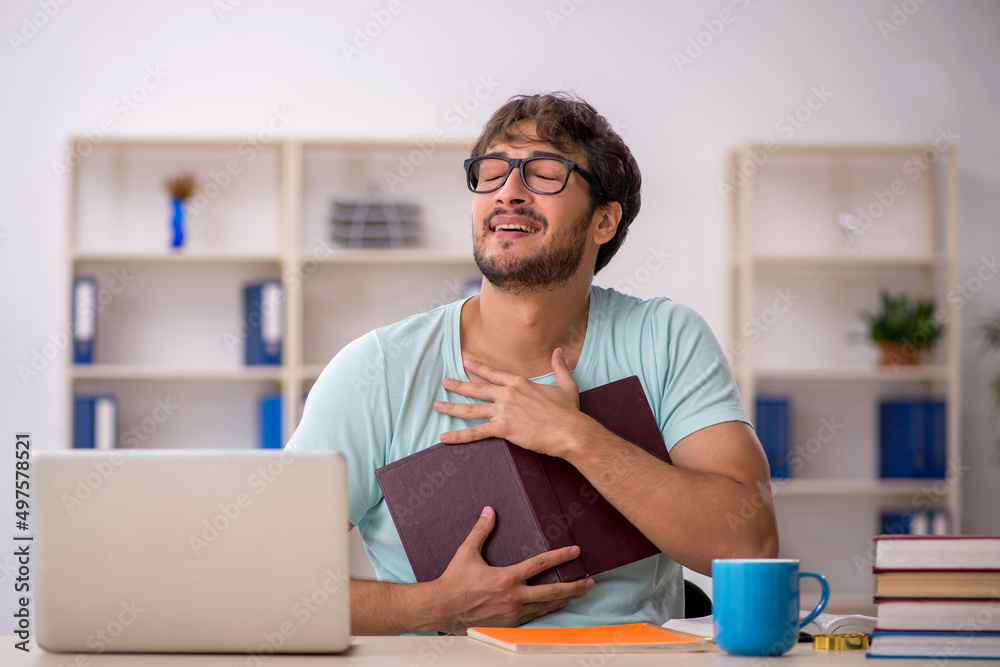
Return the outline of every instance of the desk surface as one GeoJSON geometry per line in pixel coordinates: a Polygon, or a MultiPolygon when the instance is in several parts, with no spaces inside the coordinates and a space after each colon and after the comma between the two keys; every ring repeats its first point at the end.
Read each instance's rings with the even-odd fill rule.
{"type": "MultiPolygon", "coordinates": [[[[312,667],[322,665],[342,667],[484,667],[518,665],[541,665],[555,667],[618,667],[652,665],[677,667],[857,667],[866,663],[863,651],[816,651],[808,644],[800,644],[780,658],[744,658],[729,656],[717,648],[701,653],[613,653],[575,654],[519,655],[463,637],[356,637],[349,652],[338,656],[303,656],[285,655],[258,658],[250,655],[80,654],[47,653],[32,642],[28,653],[13,649],[14,637],[1,637],[0,662],[5,667],[163,667],[175,665],[186,667],[312,667]]],[[[880,659],[867,662],[871,667],[920,667],[928,661],[880,659]]],[[[979,661],[963,660],[962,667],[970,666],[979,661]]],[[[996,661],[981,661],[996,666],[996,661]]]]}

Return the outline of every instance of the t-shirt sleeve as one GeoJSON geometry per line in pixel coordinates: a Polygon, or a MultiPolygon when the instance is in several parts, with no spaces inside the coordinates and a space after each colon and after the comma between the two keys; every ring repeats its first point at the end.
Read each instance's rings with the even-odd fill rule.
{"type": "Polygon", "coordinates": [[[385,380],[384,356],[376,335],[371,333],[344,347],[325,368],[308,394],[302,419],[286,446],[290,450],[334,450],[343,454],[347,464],[349,495],[349,519],[356,527],[366,513],[381,500],[381,493],[373,471],[385,464],[385,454],[392,427],[385,380]]]}
{"type": "Polygon", "coordinates": [[[728,421],[741,421],[750,423],[737,389],[733,375],[721,347],[707,323],[692,309],[681,304],[665,301],[660,306],[657,321],[659,331],[657,338],[663,342],[656,349],[658,373],[660,382],[660,426],[668,451],[683,438],[703,428],[728,421]]]}

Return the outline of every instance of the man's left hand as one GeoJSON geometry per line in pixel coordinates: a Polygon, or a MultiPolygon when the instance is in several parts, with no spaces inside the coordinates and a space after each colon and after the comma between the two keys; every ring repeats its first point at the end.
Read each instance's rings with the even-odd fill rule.
{"type": "Polygon", "coordinates": [[[483,402],[465,403],[435,402],[434,409],[443,414],[466,419],[489,419],[488,423],[441,434],[441,441],[448,444],[460,444],[491,437],[504,438],[524,448],[543,454],[565,458],[567,448],[576,435],[581,435],[596,422],[579,411],[579,389],[570,372],[561,348],[556,348],[552,355],[552,366],[557,382],[555,386],[536,384],[523,377],[493,368],[481,362],[470,359],[465,360],[466,368],[492,384],[480,384],[449,378],[443,380],[442,385],[446,390],[483,402]]]}

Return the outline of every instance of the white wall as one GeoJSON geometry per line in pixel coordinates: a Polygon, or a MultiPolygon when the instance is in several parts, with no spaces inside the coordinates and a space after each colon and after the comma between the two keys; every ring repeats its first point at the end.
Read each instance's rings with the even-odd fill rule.
{"type": "MultiPolygon", "coordinates": [[[[914,0],[637,2],[546,1],[410,3],[400,0],[400,12],[350,62],[340,47],[390,4],[381,0],[349,3],[246,0],[220,16],[227,0],[177,0],[157,3],[6,0],[0,6],[0,286],[0,401],[0,438],[11,443],[16,430],[32,431],[36,448],[54,447],[64,419],[59,399],[61,367],[55,363],[25,383],[16,372],[64,326],[63,189],[52,168],[68,135],[96,131],[105,118],[114,135],[246,136],[262,128],[277,107],[293,115],[287,136],[424,138],[439,127],[455,138],[473,136],[491,111],[513,93],[561,89],[579,92],[609,117],[635,152],[645,179],[643,210],[625,247],[600,278],[611,285],[644,263],[650,247],[662,247],[672,258],[641,287],[641,295],[663,294],[693,305],[723,337],[727,323],[724,242],[725,205],[715,191],[727,149],[748,140],[785,139],[775,125],[818,88],[833,94],[791,137],[790,142],[931,142],[941,127],[959,133],[961,273],[964,280],[1000,251],[1000,39],[1000,4],[984,0],[953,3],[914,0]],[[692,62],[679,69],[673,58],[725,11],[730,19],[692,62]],[[131,110],[119,99],[145,80],[150,92],[131,110]],[[46,25],[22,43],[13,38],[32,19],[46,25]],[[465,101],[475,109],[463,120],[452,109],[465,101]],[[882,34],[895,12],[900,29],[882,34]],[[59,9],[50,19],[39,12],[49,4],[59,9]],[[146,76],[149,70],[162,72],[162,81],[146,76]]],[[[990,418],[987,378],[1000,368],[1000,355],[983,362],[972,329],[982,315],[1000,306],[1000,280],[991,280],[965,305],[963,334],[965,490],[965,530],[1000,534],[1000,466],[996,465],[999,428],[990,418]]],[[[11,445],[0,447],[0,536],[12,531],[11,445]]],[[[8,618],[12,559],[0,555],[0,616],[8,618]]],[[[455,220],[456,233],[464,235],[467,220],[455,220]]]]}

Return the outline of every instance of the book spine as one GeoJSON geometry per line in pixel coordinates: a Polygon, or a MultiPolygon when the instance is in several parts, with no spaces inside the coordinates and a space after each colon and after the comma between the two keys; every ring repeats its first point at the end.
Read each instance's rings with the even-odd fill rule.
{"type": "Polygon", "coordinates": [[[76,277],[73,283],[73,292],[71,320],[73,324],[72,332],[73,342],[73,364],[93,364],[93,351],[96,335],[97,291],[96,280],[92,277],[76,277]]]}
{"type": "Polygon", "coordinates": [[[93,448],[106,450],[115,448],[118,419],[118,407],[117,400],[113,395],[95,397],[93,404],[93,448]]]}
{"type": "Polygon", "coordinates": [[[780,479],[789,477],[788,461],[790,424],[789,423],[789,399],[782,397],[758,397],[756,404],[756,423],[755,428],[769,463],[771,479],[780,479]]]}
{"type": "MultiPolygon", "coordinates": [[[[536,527],[539,538],[539,545],[521,545],[527,556],[532,555],[533,547],[543,546],[543,552],[576,544],[572,531],[572,517],[563,512],[546,474],[541,457],[537,453],[526,450],[505,441],[510,459],[517,472],[526,499],[536,521],[536,527]]],[[[564,582],[579,580],[588,574],[581,557],[554,567],[557,578],[564,582]]]]}
{"type": "Polygon", "coordinates": [[[925,467],[920,431],[922,430],[917,413],[919,408],[912,400],[884,401],[880,406],[880,453],[882,478],[914,478],[923,476],[925,467]]]}
{"type": "Polygon", "coordinates": [[[74,400],[73,415],[73,448],[89,449],[94,447],[94,412],[95,398],[87,396],[75,396],[74,400]]]}
{"type": "Polygon", "coordinates": [[[277,365],[281,364],[283,331],[281,313],[283,295],[281,283],[276,280],[267,280],[246,287],[244,293],[244,314],[247,331],[245,351],[245,364],[250,365],[277,365]]]}
{"type": "Polygon", "coordinates": [[[927,402],[926,411],[927,425],[926,429],[928,469],[928,476],[935,478],[944,478],[946,474],[946,405],[944,400],[932,399],[927,402]]]}
{"type": "Polygon", "coordinates": [[[269,394],[261,397],[260,410],[260,430],[261,438],[260,443],[262,449],[282,449],[282,424],[281,420],[282,404],[281,394],[269,394]]]}

